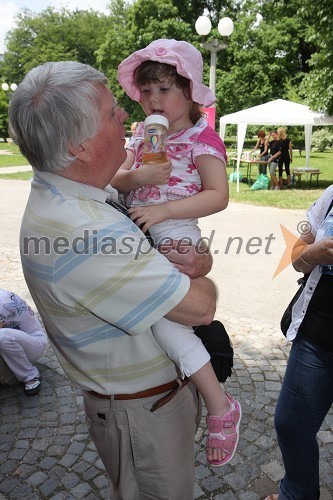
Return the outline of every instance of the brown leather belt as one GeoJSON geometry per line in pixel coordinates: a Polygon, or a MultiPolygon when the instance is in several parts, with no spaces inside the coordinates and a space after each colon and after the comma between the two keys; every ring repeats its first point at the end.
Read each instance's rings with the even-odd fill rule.
{"type": "Polygon", "coordinates": [[[126,400],[139,399],[151,397],[164,392],[171,391],[159,400],[154,403],[150,411],[153,412],[171,400],[177,393],[177,392],[189,382],[189,379],[185,379],[179,381],[175,380],[168,383],[135,393],[129,394],[124,394],[106,395],[97,393],[93,391],[87,391],[87,393],[95,397],[110,400],[113,396],[114,400],[126,400]]]}

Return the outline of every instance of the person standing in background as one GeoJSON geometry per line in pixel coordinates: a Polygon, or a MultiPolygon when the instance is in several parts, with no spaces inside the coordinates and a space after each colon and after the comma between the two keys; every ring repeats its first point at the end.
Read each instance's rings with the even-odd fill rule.
{"type": "Polygon", "coordinates": [[[278,138],[277,129],[270,132],[272,139],[267,145],[266,150],[266,155],[269,147],[270,151],[270,156],[268,160],[271,179],[271,190],[279,190],[279,185],[278,180],[276,174],[276,169],[278,166],[278,159],[281,155],[281,144],[278,138]]]}
{"type": "Polygon", "coordinates": [[[281,154],[279,158],[278,164],[279,172],[279,184],[280,190],[283,186],[283,165],[284,165],[287,177],[287,188],[291,188],[290,164],[292,161],[292,144],[290,138],[287,136],[285,128],[279,127],[277,130],[278,141],[279,140],[281,144],[281,154]]]}
{"type": "MultiPolygon", "coordinates": [[[[263,161],[268,161],[268,154],[267,145],[269,137],[269,134],[266,139],[266,134],[264,130],[259,130],[257,136],[258,134],[258,139],[256,144],[254,148],[249,152],[252,153],[258,150],[259,148],[259,159],[263,161]]],[[[259,164],[258,166],[259,170],[259,174],[267,174],[267,165],[263,164],[259,164]]]]}

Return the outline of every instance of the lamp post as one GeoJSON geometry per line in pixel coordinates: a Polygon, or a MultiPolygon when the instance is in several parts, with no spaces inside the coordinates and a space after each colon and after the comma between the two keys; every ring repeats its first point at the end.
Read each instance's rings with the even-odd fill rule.
{"type": "Polygon", "coordinates": [[[4,139],[7,143],[8,133],[8,109],[12,93],[17,89],[17,84],[13,83],[9,84],[5,82],[1,83],[1,88],[5,93],[5,97],[0,99],[0,137],[4,139]]]}
{"type": "Polygon", "coordinates": [[[210,19],[206,16],[201,16],[196,20],[195,27],[198,34],[202,36],[203,40],[202,44],[203,48],[209,50],[211,54],[210,67],[210,74],[209,87],[215,96],[216,82],[216,54],[221,50],[226,48],[227,46],[228,37],[232,34],[234,27],[234,23],[229,17],[225,17],[220,20],[218,24],[218,30],[220,34],[223,38],[223,43],[219,43],[218,39],[214,39],[208,43],[205,42],[205,38],[211,30],[211,23],[210,19]]]}

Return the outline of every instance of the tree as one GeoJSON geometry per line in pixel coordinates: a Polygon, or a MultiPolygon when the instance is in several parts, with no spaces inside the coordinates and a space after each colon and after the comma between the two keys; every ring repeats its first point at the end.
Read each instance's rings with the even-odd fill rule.
{"type": "Polygon", "coordinates": [[[295,93],[299,93],[298,89],[305,74],[309,69],[306,62],[314,49],[306,40],[306,32],[303,22],[297,14],[300,7],[300,0],[275,0],[261,1],[245,0],[242,4],[239,14],[235,21],[235,29],[229,40],[228,48],[219,58],[218,71],[217,76],[218,114],[222,115],[279,98],[286,98],[292,86],[295,93]]]}
{"type": "Polygon", "coordinates": [[[7,142],[8,132],[8,107],[9,103],[8,100],[9,98],[5,91],[0,88],[0,137],[6,141],[4,142],[7,142]]]}
{"type": "Polygon", "coordinates": [[[304,0],[303,5],[299,11],[304,23],[307,25],[307,38],[308,42],[314,45],[316,49],[309,59],[310,72],[305,76],[302,88],[303,93],[307,98],[310,107],[316,110],[321,110],[332,116],[333,112],[333,55],[332,51],[333,41],[333,3],[326,0],[316,0],[315,5],[309,0],[304,0]]]}
{"type": "Polygon", "coordinates": [[[17,27],[9,32],[7,39],[7,51],[4,56],[2,71],[8,80],[19,83],[27,72],[34,67],[47,61],[74,60],[96,66],[95,50],[101,43],[107,30],[107,16],[93,11],[78,11],[72,12],[65,9],[58,11],[53,8],[49,7],[39,14],[33,14],[29,9],[24,9],[17,14],[16,23],[17,27]]]}

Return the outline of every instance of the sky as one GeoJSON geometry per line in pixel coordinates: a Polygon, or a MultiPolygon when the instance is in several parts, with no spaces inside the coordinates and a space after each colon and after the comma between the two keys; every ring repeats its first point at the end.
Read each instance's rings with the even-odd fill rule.
{"type": "Polygon", "coordinates": [[[21,9],[26,7],[33,12],[36,13],[43,11],[49,6],[57,8],[65,7],[71,10],[75,10],[77,8],[81,10],[92,8],[92,9],[106,13],[108,13],[107,6],[109,2],[106,0],[0,0],[0,14],[1,18],[0,25],[0,54],[4,53],[5,49],[4,39],[7,31],[15,27],[15,14],[21,9]]]}

